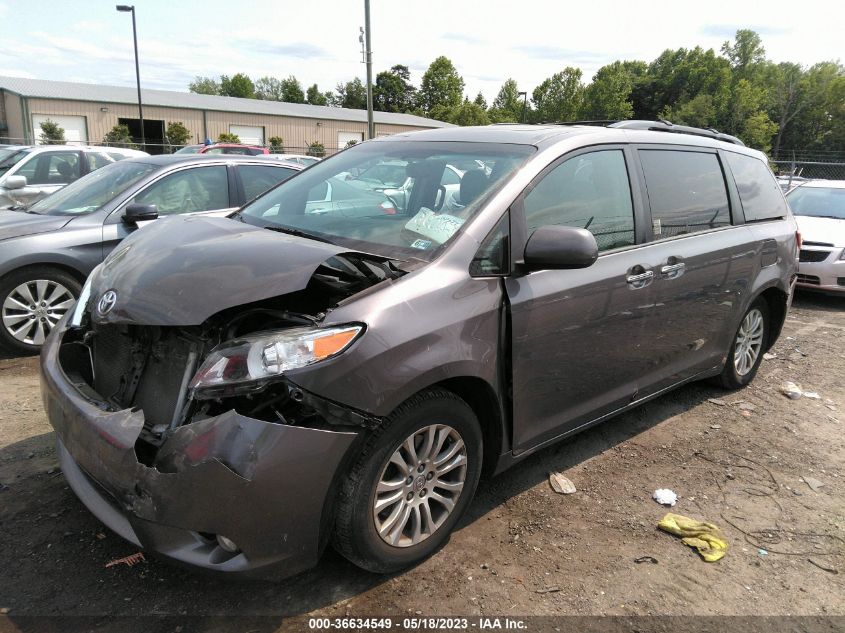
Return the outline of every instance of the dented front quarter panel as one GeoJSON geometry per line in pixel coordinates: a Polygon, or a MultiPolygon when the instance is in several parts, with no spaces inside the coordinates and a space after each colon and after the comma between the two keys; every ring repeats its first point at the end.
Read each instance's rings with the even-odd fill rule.
{"type": "Polygon", "coordinates": [[[180,562],[227,572],[254,572],[290,575],[314,565],[319,557],[321,525],[334,478],[357,434],[287,426],[249,418],[232,411],[178,428],[160,449],[153,468],[137,460],[134,446],[145,420],[141,410],[104,411],[82,396],[70,383],[57,361],[61,333],[55,334],[42,349],[42,392],[49,419],[56,432],[64,472],[74,491],[97,516],[124,538],[180,562]],[[197,533],[222,534],[239,545],[243,553],[222,558],[211,543],[197,533]]]}

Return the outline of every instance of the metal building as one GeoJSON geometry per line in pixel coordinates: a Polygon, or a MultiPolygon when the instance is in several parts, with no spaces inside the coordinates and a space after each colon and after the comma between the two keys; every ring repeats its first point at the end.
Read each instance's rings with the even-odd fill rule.
{"type": "MultiPolygon", "coordinates": [[[[265,145],[271,137],[282,137],[286,151],[301,153],[311,144],[318,141],[330,153],[352,141],[361,141],[366,137],[367,123],[366,111],[333,107],[145,89],[142,93],[145,135],[150,153],[166,151],[165,129],[168,123],[178,121],[184,124],[192,134],[192,142],[201,142],[207,138],[214,140],[222,133],[234,133],[246,144],[265,145]]],[[[0,76],[0,143],[37,144],[40,133],[40,124],[48,118],[63,127],[68,142],[98,144],[115,125],[126,124],[135,138],[140,138],[136,88],[0,76]]],[[[374,112],[376,136],[400,132],[449,126],[450,124],[409,114],[374,112]]]]}

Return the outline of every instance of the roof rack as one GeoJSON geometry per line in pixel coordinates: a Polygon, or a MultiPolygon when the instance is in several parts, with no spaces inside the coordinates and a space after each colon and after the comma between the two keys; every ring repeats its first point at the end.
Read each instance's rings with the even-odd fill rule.
{"type": "Polygon", "coordinates": [[[656,121],[638,120],[629,120],[619,121],[609,124],[608,127],[614,128],[627,129],[657,131],[685,134],[707,137],[743,146],[746,145],[738,138],[729,134],[721,133],[712,128],[700,128],[681,125],[677,125],[665,120],[660,119],[656,121]]]}

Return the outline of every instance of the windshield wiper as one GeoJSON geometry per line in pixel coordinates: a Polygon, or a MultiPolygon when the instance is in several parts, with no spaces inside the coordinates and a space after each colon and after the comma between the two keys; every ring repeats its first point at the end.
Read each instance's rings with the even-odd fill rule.
{"type": "Polygon", "coordinates": [[[279,226],[268,225],[263,227],[272,231],[278,232],[294,236],[330,244],[334,244],[333,242],[323,237],[319,236],[297,229],[279,226]]]}

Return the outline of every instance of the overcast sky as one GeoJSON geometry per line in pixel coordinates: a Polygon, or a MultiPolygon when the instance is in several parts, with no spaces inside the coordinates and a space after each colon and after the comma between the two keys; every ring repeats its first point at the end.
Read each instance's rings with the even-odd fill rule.
{"type": "MultiPolygon", "coordinates": [[[[567,66],[579,66],[588,80],[601,65],[617,59],[651,60],[666,48],[718,47],[739,28],[752,28],[762,36],[769,59],[807,64],[845,58],[845,38],[842,34],[845,2],[812,0],[763,2],[683,0],[657,4],[603,0],[583,2],[516,0],[371,0],[374,74],[398,63],[408,65],[417,86],[425,69],[439,54],[449,56],[466,82],[465,92],[472,98],[480,89],[490,101],[508,76],[529,92],[545,78],[567,66]]],[[[185,91],[192,77],[246,72],[250,77],[295,75],[305,87],[316,82],[323,91],[356,76],[365,77],[357,31],[364,21],[362,0],[136,0],[142,86],[185,91]]],[[[0,0],[0,75],[134,86],[134,72],[130,14],[115,12],[115,0],[0,0]]]]}

